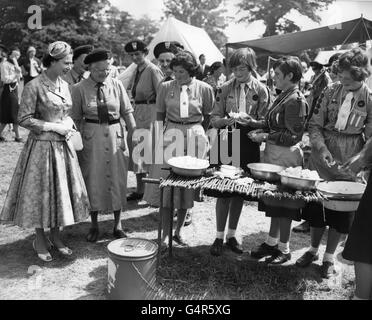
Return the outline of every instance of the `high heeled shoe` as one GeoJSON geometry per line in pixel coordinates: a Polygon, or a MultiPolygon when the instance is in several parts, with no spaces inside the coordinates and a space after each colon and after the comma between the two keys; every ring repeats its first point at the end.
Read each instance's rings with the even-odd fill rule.
{"type": "Polygon", "coordinates": [[[33,248],[35,252],[36,252],[39,259],[45,262],[51,262],[53,259],[50,253],[49,252],[44,254],[45,253],[40,253],[36,250],[35,241],[35,239],[32,244],[33,244],[33,248]]]}
{"type": "Polygon", "coordinates": [[[48,238],[49,243],[51,246],[52,247],[56,248],[59,252],[60,253],[65,256],[70,256],[74,253],[73,252],[70,248],[66,247],[59,248],[49,239],[48,238]]]}

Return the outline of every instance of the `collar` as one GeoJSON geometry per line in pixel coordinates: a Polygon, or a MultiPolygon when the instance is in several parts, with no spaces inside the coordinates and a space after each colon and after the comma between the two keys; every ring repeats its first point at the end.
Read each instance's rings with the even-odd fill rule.
{"type": "Polygon", "coordinates": [[[139,68],[138,64],[137,66],[137,70],[142,71],[150,64],[150,61],[149,60],[145,58],[144,61],[144,62],[141,66],[141,68],[139,68]]]}
{"type": "MultiPolygon", "coordinates": [[[[42,73],[40,76],[40,80],[48,89],[48,90],[52,91],[56,91],[57,87],[56,86],[50,79],[46,74],[47,73],[43,72],[42,73]]],[[[59,83],[62,83],[62,81],[61,77],[58,77],[57,80],[59,80],[59,83]]]]}
{"type": "MultiPolygon", "coordinates": [[[[254,88],[253,87],[253,78],[251,75],[251,79],[249,81],[245,83],[248,87],[250,89],[254,88]]],[[[234,86],[235,88],[239,88],[241,84],[242,83],[238,82],[236,78],[234,78],[234,86]]]]}
{"type": "MultiPolygon", "coordinates": [[[[190,82],[188,84],[184,84],[186,85],[188,89],[192,86],[193,86],[195,82],[195,78],[193,77],[192,77],[190,82]]],[[[177,80],[175,80],[176,84],[176,86],[180,88],[180,91],[183,85],[180,85],[177,80]]]]}
{"type": "MultiPolygon", "coordinates": [[[[86,80],[92,87],[96,87],[96,86],[98,82],[94,81],[91,77],[90,75],[86,80]]],[[[108,84],[108,76],[105,81],[102,82],[105,88],[108,84]]]]}

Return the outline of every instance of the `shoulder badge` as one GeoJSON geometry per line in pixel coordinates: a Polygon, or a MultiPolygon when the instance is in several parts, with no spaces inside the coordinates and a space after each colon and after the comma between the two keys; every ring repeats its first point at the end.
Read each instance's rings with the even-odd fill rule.
{"type": "Polygon", "coordinates": [[[256,94],[255,93],[252,97],[253,100],[256,101],[259,99],[258,95],[256,94]]]}
{"type": "Polygon", "coordinates": [[[362,108],[363,107],[365,106],[365,101],[359,101],[358,104],[358,106],[362,108]]]}

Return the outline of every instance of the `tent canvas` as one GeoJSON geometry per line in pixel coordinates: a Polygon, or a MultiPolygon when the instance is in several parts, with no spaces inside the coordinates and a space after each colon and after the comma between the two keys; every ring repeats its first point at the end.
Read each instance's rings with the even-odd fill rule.
{"type": "Polygon", "coordinates": [[[249,47],[256,51],[256,53],[279,54],[288,54],[297,52],[303,50],[321,48],[357,42],[361,43],[371,39],[372,33],[372,21],[366,19],[362,17],[360,18],[336,24],[305,31],[291,33],[280,35],[272,36],[254,40],[231,43],[227,43],[225,47],[230,47],[236,49],[244,47],[249,47]]]}
{"type": "MultiPolygon", "coordinates": [[[[195,58],[198,59],[199,55],[203,53],[206,57],[206,63],[209,65],[216,61],[222,62],[224,58],[223,54],[219,50],[215,45],[208,35],[205,30],[185,23],[178,20],[173,17],[169,17],[164,23],[154,38],[148,46],[149,52],[147,58],[151,61],[155,58],[153,54],[153,49],[159,42],[168,41],[177,41],[183,45],[185,50],[187,50],[194,54],[195,58]]],[[[132,63],[128,68],[119,75],[119,80],[121,80],[125,88],[127,88],[133,76],[136,65],[132,63]]]]}
{"type": "Polygon", "coordinates": [[[148,58],[151,60],[154,59],[153,50],[156,45],[160,42],[167,41],[177,41],[183,45],[185,50],[192,52],[197,59],[202,52],[206,57],[206,63],[210,65],[214,62],[218,61],[222,62],[224,56],[212,41],[207,33],[204,29],[193,26],[178,20],[173,17],[169,17],[164,23],[154,38],[148,46],[149,52],[148,58]]]}

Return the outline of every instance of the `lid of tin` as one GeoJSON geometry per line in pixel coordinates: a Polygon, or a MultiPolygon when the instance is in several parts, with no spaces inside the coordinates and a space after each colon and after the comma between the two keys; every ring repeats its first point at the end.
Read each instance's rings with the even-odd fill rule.
{"type": "Polygon", "coordinates": [[[109,252],[116,255],[121,257],[132,258],[141,258],[151,256],[157,252],[158,246],[155,242],[149,240],[137,238],[126,238],[122,239],[118,239],[113,241],[108,244],[107,248],[109,252]]]}

